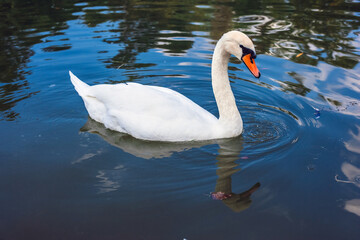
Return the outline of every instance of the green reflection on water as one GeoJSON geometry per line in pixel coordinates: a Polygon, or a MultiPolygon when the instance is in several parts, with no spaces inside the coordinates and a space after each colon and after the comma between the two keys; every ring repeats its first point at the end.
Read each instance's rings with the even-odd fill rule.
{"type": "MultiPolygon", "coordinates": [[[[341,1],[256,1],[188,1],[96,1],[75,3],[71,1],[42,1],[38,0],[26,1],[5,0],[0,3],[0,109],[1,120],[14,120],[20,115],[12,109],[18,102],[30,97],[34,94],[26,79],[31,72],[28,68],[30,57],[35,53],[31,48],[36,44],[41,44],[47,36],[67,35],[68,21],[78,19],[90,29],[105,23],[104,31],[111,33],[110,37],[99,31],[99,38],[104,42],[121,46],[119,50],[101,61],[109,68],[121,68],[125,70],[144,69],[154,66],[154,62],[139,62],[139,54],[158,48],[171,56],[180,56],[193,47],[197,33],[207,33],[202,38],[210,38],[214,42],[225,32],[231,29],[240,29],[253,38],[258,54],[265,54],[288,59],[298,63],[316,66],[321,61],[334,66],[351,69],[359,62],[358,38],[360,21],[359,16],[360,4],[341,1]],[[305,53],[298,57],[298,53],[305,53]]],[[[284,82],[284,91],[290,91],[304,96],[310,91],[295,73],[289,73],[297,82],[284,82]]],[[[64,40],[61,44],[57,43],[48,47],[44,47],[42,51],[65,51],[71,49],[72,42],[64,40]]],[[[133,80],[141,77],[133,75],[127,80],[133,80]]]]}

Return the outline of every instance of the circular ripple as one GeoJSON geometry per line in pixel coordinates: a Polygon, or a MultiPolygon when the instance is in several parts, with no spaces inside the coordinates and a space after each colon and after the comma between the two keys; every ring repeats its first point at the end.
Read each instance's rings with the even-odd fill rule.
{"type": "Polygon", "coordinates": [[[288,148],[291,145],[297,142],[299,136],[300,128],[302,124],[300,118],[293,113],[283,108],[260,104],[252,105],[245,106],[241,112],[243,117],[244,125],[243,140],[244,138],[245,150],[250,154],[266,154],[288,148]]]}

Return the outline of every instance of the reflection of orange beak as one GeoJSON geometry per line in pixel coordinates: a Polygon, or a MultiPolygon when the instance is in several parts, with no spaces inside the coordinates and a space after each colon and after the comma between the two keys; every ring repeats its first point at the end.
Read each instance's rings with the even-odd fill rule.
{"type": "Polygon", "coordinates": [[[251,54],[248,54],[244,56],[243,55],[242,60],[247,67],[253,75],[257,78],[259,78],[261,75],[255,63],[255,60],[253,59],[251,59],[251,54]]]}

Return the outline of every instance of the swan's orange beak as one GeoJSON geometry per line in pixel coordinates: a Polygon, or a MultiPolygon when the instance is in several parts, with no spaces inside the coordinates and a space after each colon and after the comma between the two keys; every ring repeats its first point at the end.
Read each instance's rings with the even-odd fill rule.
{"type": "Polygon", "coordinates": [[[255,61],[252,57],[251,59],[251,54],[248,54],[244,56],[243,55],[242,60],[247,67],[250,71],[256,78],[260,78],[261,75],[255,63],[255,61]]]}

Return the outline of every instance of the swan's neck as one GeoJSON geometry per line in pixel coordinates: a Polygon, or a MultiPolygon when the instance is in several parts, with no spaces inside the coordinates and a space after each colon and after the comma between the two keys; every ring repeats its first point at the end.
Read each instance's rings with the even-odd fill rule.
{"type": "Polygon", "coordinates": [[[232,92],[228,76],[228,64],[230,55],[226,50],[225,52],[224,43],[220,40],[217,44],[214,51],[212,62],[212,85],[219,112],[219,121],[228,124],[233,125],[233,127],[240,128],[242,131],[242,120],[240,114],[236,105],[235,98],[232,92]]]}

